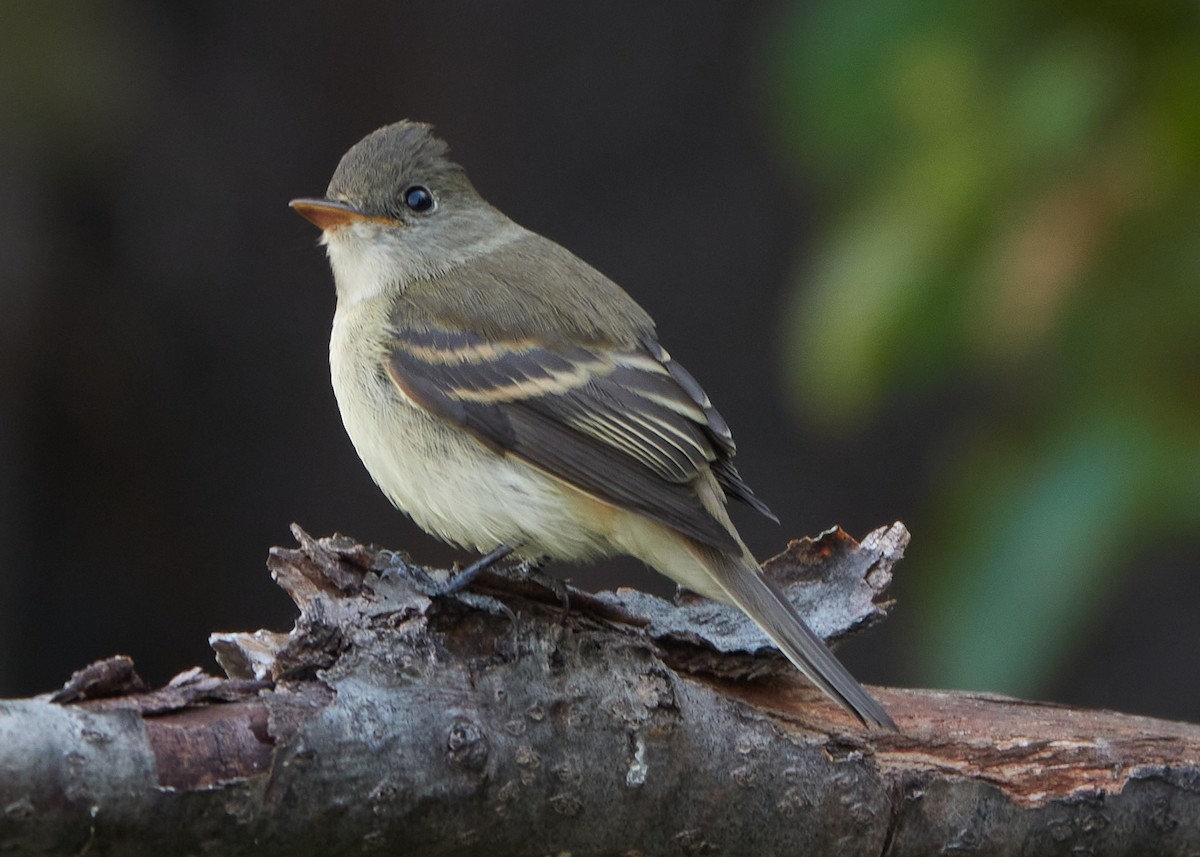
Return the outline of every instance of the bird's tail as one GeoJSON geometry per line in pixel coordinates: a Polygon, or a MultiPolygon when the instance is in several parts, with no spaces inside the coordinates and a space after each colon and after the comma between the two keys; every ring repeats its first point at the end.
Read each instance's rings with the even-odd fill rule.
{"type": "Polygon", "coordinates": [[[806,678],[828,696],[865,724],[895,731],[897,726],[880,704],[859,684],[822,641],[807,625],[779,588],[765,576],[748,552],[740,556],[723,555],[707,551],[704,561],[714,580],[726,594],[727,600],[743,610],[767,635],[806,678]]]}

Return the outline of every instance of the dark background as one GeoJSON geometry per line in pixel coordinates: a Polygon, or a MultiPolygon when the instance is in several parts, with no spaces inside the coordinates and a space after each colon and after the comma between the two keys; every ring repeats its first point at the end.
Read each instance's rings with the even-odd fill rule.
{"type": "MultiPolygon", "coordinates": [[[[320,535],[336,531],[406,550],[429,564],[468,559],[422,534],[383,500],[345,438],[328,381],[327,335],[335,297],[314,228],[287,210],[289,198],[321,194],[342,152],[368,131],[404,116],[433,122],[484,196],[522,224],[557,240],[626,287],[657,319],[663,342],[702,382],[735,431],[740,471],[782,518],[782,529],[739,512],[743,535],[762,558],[783,548],[786,539],[840,524],[856,536],[900,518],[914,531],[914,545],[898,572],[896,613],[886,627],[842,650],[847,664],[864,682],[947,682],[919,658],[928,608],[917,586],[947,525],[929,495],[952,462],[944,452],[997,390],[969,374],[878,394],[869,413],[835,425],[805,419],[804,389],[787,371],[788,316],[838,207],[837,176],[787,142],[772,62],[786,47],[778,33],[817,4],[749,3],[545,3],[88,4],[0,9],[0,457],[0,696],[47,691],[92,659],[127,652],[155,683],[195,663],[214,668],[205,640],[209,631],[289,627],[293,609],[262,566],[269,545],[290,543],[289,521],[320,535]]],[[[1116,582],[1073,633],[1069,650],[1034,653],[1027,692],[1062,701],[1198,719],[1195,531],[1164,535],[1119,555],[1116,582]]],[[[670,586],[629,561],[592,569],[558,569],[586,586],[629,584],[668,593],[670,586]]]]}

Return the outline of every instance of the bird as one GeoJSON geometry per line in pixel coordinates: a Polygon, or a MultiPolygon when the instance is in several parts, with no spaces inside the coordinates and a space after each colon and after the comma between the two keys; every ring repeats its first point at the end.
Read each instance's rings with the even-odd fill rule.
{"type": "Polygon", "coordinates": [[[734,499],[777,521],[734,467],[735,444],[729,427],[698,382],[661,346],[654,321],[626,291],[564,247],[519,225],[482,198],[429,124],[404,120],[379,128],[350,148],[337,165],[324,196],[294,199],[290,207],[317,226],[333,273],[337,300],[329,346],[331,381],[346,432],[368,472],[390,501],[426,531],[449,543],[484,555],[476,569],[502,556],[584,562],[629,554],[687,589],[743,610],[810,682],[869,728],[897,729],[890,716],[841,664],[762,570],[730,519],[726,502],[734,499]]]}

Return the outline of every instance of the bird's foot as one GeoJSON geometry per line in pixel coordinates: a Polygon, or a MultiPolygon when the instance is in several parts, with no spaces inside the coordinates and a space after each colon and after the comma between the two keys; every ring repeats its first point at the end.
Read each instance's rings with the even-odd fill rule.
{"type": "Polygon", "coordinates": [[[559,599],[562,609],[559,621],[564,620],[568,613],[570,606],[569,587],[560,579],[541,570],[545,560],[523,560],[512,567],[513,576],[529,581],[546,589],[559,599]]]}
{"type": "Polygon", "coordinates": [[[505,545],[501,545],[482,557],[429,592],[430,597],[438,597],[457,593],[462,591],[470,585],[479,575],[513,552],[515,548],[505,545]]]}
{"type": "MultiPolygon", "coordinates": [[[[560,620],[565,619],[570,607],[569,589],[563,581],[541,570],[545,560],[522,559],[518,562],[497,570],[510,579],[527,581],[543,588],[555,595],[561,603],[562,609],[560,620]]],[[[430,586],[426,593],[432,598],[461,593],[483,572],[491,568],[514,552],[515,548],[505,545],[501,545],[442,583],[430,586]]]]}

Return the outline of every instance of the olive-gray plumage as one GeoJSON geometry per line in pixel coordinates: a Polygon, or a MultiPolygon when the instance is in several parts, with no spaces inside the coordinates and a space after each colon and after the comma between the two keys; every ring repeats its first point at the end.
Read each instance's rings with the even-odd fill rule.
{"type": "Polygon", "coordinates": [[[731,431],[698,384],[659,344],[652,319],[620,287],[558,245],[515,224],[482,199],[427,125],[404,121],[376,130],[345,154],[322,200],[296,200],[292,206],[322,228],[339,296],[329,350],[333,383],[345,426],[368,471],[392,501],[426,530],[450,542],[486,553],[507,545],[520,555],[580,561],[630,553],[688,588],[744,609],[811,681],[865,723],[896,728],[884,710],[847,672],[762,573],[725,512],[730,497],[773,517],[736,472],[731,431]]]}

